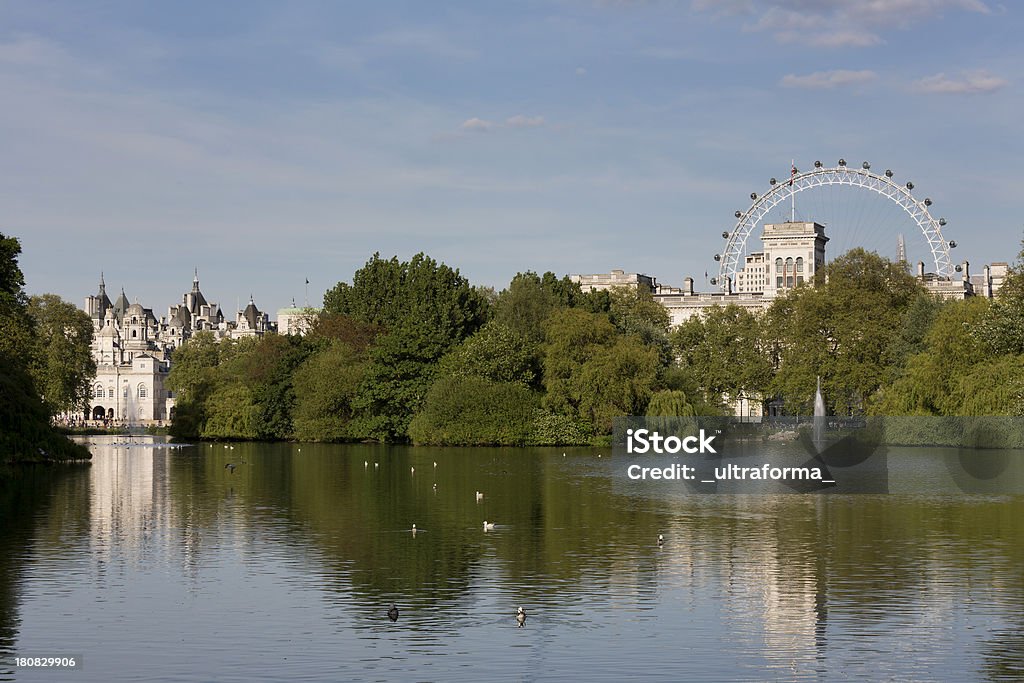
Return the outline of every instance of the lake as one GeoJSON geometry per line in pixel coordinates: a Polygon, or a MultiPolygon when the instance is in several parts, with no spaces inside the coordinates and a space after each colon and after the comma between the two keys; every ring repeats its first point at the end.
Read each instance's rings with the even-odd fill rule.
{"type": "MultiPolygon", "coordinates": [[[[621,461],[593,449],[456,449],[304,444],[200,444],[170,448],[163,440],[91,437],[94,460],[90,466],[31,469],[2,484],[0,500],[0,681],[561,680],[618,681],[638,674],[656,680],[1024,680],[1024,496],[997,488],[965,492],[950,472],[950,454],[921,449],[889,450],[884,493],[688,493],[676,483],[629,481],[621,461]],[[77,671],[12,668],[12,656],[76,657],[77,671]],[[515,621],[519,605],[528,613],[523,629],[515,621]],[[400,609],[397,622],[386,615],[392,602],[400,609]]],[[[1018,484],[1024,456],[1015,453],[1011,475],[1018,484]]]]}

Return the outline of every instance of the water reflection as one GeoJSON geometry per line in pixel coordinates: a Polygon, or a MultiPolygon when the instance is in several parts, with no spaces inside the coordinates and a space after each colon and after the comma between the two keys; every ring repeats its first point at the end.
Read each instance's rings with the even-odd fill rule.
{"type": "MultiPolygon", "coordinates": [[[[665,681],[687,676],[703,680],[860,678],[1013,680],[1022,674],[1021,609],[1024,605],[1024,504],[1020,497],[965,495],[950,486],[933,495],[680,495],[668,487],[629,485],[606,456],[538,450],[468,450],[277,444],[202,444],[171,449],[156,441],[119,447],[98,438],[91,467],[69,472],[44,471],[32,482],[4,488],[0,500],[0,657],[16,652],[85,654],[87,665],[78,680],[169,680],[404,677],[462,679],[517,676],[617,680],[640,671],[665,681]],[[520,630],[515,610],[522,605],[530,616],[520,630]],[[392,602],[402,617],[388,618],[392,602]]],[[[947,456],[890,453],[890,469],[917,491],[950,478],[947,456]]],[[[19,680],[50,680],[39,672],[19,672],[19,680]]]]}

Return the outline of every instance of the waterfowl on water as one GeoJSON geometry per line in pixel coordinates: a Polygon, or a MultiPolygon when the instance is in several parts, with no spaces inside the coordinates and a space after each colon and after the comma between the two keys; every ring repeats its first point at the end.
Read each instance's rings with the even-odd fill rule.
{"type": "Polygon", "coordinates": [[[518,606],[516,617],[518,623],[518,627],[521,628],[524,626],[526,619],[526,615],[525,611],[522,606],[518,606]]]}
{"type": "Polygon", "coordinates": [[[395,622],[399,619],[399,611],[393,602],[387,612],[387,615],[391,622],[395,622]]]}
{"type": "Polygon", "coordinates": [[[475,494],[477,502],[478,501],[482,499],[483,499],[484,495],[482,492],[478,491],[477,490],[475,494]]]}
{"type": "Polygon", "coordinates": [[[496,527],[494,523],[489,523],[485,520],[484,519],[483,526],[483,530],[486,531],[492,530],[496,527]]]}
{"type": "Polygon", "coordinates": [[[664,541],[663,535],[661,534],[659,534],[657,543],[658,543],[659,546],[663,545],[664,541]]]}
{"type": "Polygon", "coordinates": [[[232,475],[236,468],[236,465],[232,463],[228,463],[224,466],[226,470],[227,468],[232,475]]]}

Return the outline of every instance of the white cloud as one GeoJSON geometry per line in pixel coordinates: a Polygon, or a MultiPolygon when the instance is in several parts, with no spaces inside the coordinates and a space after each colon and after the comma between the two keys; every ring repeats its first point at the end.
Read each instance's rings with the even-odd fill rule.
{"type": "Polygon", "coordinates": [[[944,73],[940,73],[921,79],[914,84],[914,89],[920,92],[934,94],[978,94],[991,93],[1001,89],[1007,85],[1008,81],[985,70],[964,71],[959,77],[949,77],[944,73]]]}
{"type": "Polygon", "coordinates": [[[498,126],[493,122],[481,119],[476,117],[471,118],[466,120],[461,124],[460,128],[465,131],[484,132],[490,131],[498,126]]]}
{"type": "Polygon", "coordinates": [[[751,0],[721,4],[710,0],[694,0],[691,6],[696,11],[715,12],[717,17],[747,16],[755,18],[742,29],[749,32],[769,32],[780,43],[800,43],[816,47],[868,47],[884,42],[881,34],[895,28],[906,28],[918,23],[942,17],[947,12],[965,12],[988,14],[992,12],[984,0],[861,0],[855,3],[844,0],[751,0]]]}
{"type": "Polygon", "coordinates": [[[538,116],[530,117],[520,114],[515,116],[511,117],[506,120],[506,125],[515,128],[528,128],[541,127],[545,125],[545,120],[543,116],[538,116]]]}
{"type": "Polygon", "coordinates": [[[816,89],[828,89],[845,86],[860,84],[875,80],[878,76],[875,72],[868,70],[832,70],[830,71],[821,71],[803,75],[788,74],[780,80],[780,86],[791,88],[816,89]]]}

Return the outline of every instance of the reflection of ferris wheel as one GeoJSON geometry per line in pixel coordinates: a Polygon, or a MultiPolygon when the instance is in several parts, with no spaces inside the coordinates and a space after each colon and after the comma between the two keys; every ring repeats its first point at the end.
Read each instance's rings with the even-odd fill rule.
{"type": "Polygon", "coordinates": [[[825,168],[820,161],[815,161],[813,170],[800,173],[794,166],[790,177],[780,182],[772,177],[769,191],[762,195],[751,193],[752,205],[745,211],[735,211],[737,223],[731,232],[723,232],[721,236],[726,239],[726,247],[723,253],[715,255],[715,260],[720,262],[719,275],[710,281],[726,292],[736,281],[737,272],[743,269],[747,241],[751,234],[773,211],[786,208],[786,201],[791,200],[791,211],[781,220],[796,220],[795,197],[797,193],[817,189],[820,194],[826,188],[857,188],[871,191],[891,201],[886,203],[901,215],[901,219],[921,233],[920,248],[930,250],[936,277],[950,279],[954,270],[950,256],[950,249],[956,247],[956,241],[946,241],[941,234],[941,227],[946,225],[945,218],[934,219],[930,213],[931,199],[917,200],[911,193],[914,187],[912,181],[901,185],[893,180],[893,171],[887,170],[881,175],[871,172],[869,162],[864,162],[860,168],[849,168],[842,158],[835,168],[825,168]]]}

